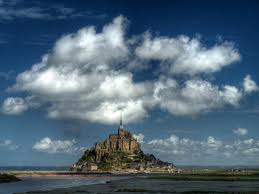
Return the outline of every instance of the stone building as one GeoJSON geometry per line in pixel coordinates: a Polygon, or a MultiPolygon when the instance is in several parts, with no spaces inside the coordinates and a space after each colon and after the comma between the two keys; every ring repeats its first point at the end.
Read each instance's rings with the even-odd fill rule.
{"type": "Polygon", "coordinates": [[[98,170],[98,166],[96,164],[92,163],[88,163],[82,167],[82,171],[88,172],[89,171],[97,171],[98,170]]]}
{"type": "Polygon", "coordinates": [[[117,151],[122,151],[130,154],[134,154],[139,152],[140,150],[140,145],[130,132],[126,131],[123,127],[122,121],[122,117],[120,120],[120,125],[118,129],[118,133],[116,134],[110,134],[108,138],[102,142],[98,143],[96,143],[95,148],[96,158],[96,162],[99,163],[104,155],[107,153],[109,153],[117,151]]]}

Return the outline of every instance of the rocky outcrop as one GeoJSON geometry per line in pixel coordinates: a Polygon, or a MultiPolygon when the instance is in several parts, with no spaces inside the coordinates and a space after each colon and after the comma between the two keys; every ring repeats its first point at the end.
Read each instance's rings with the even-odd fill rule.
{"type": "Polygon", "coordinates": [[[2,173],[4,174],[0,173],[0,183],[7,183],[11,182],[20,181],[20,179],[13,175],[2,173]]]}

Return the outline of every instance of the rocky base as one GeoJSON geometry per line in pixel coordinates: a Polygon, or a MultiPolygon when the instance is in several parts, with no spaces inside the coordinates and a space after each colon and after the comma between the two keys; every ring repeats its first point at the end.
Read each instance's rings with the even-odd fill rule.
{"type": "Polygon", "coordinates": [[[98,163],[95,162],[95,158],[96,156],[93,148],[92,150],[87,150],[84,154],[70,170],[77,171],[88,171],[84,167],[90,164],[96,164],[98,167],[98,171],[117,171],[130,169],[143,170],[150,167],[169,167],[174,168],[173,164],[161,161],[151,154],[145,154],[141,151],[137,153],[133,154],[129,154],[125,152],[119,151],[118,151],[107,153],[103,156],[101,161],[98,163]]]}
{"type": "Polygon", "coordinates": [[[13,175],[2,173],[4,174],[0,174],[0,183],[4,183],[13,182],[20,181],[20,179],[13,175]]]}

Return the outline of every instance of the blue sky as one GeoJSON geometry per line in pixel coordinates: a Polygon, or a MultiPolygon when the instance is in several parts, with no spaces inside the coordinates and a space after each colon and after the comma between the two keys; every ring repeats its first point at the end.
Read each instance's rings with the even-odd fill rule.
{"type": "Polygon", "coordinates": [[[125,128],[131,131],[141,142],[145,152],[152,153],[164,160],[173,162],[177,165],[254,165],[258,163],[259,141],[259,103],[258,98],[259,72],[258,59],[259,41],[257,37],[259,32],[258,23],[259,4],[255,1],[191,1],[154,1],[150,2],[116,1],[46,1],[0,0],[0,97],[1,103],[0,126],[0,165],[32,165],[55,166],[70,165],[81,155],[83,151],[117,130],[120,115],[122,111],[125,128]]]}

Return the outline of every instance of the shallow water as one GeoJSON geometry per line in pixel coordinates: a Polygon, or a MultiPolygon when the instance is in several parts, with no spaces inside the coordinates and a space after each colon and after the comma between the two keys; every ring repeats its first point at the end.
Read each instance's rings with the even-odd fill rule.
{"type": "Polygon", "coordinates": [[[107,181],[113,180],[120,179],[120,177],[116,177],[101,175],[103,176],[92,175],[88,175],[90,176],[57,176],[53,177],[49,176],[31,177],[18,177],[22,179],[22,181],[9,183],[4,183],[0,184],[0,194],[12,194],[15,192],[39,191],[44,190],[49,190],[59,188],[65,188],[78,186],[85,185],[89,185],[93,184],[104,183],[107,181]]]}
{"type": "Polygon", "coordinates": [[[69,166],[57,166],[59,167],[53,166],[0,166],[0,170],[1,172],[16,171],[67,171],[69,168],[69,166]]]}

